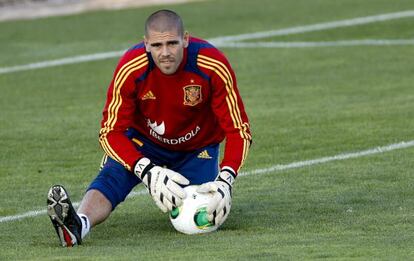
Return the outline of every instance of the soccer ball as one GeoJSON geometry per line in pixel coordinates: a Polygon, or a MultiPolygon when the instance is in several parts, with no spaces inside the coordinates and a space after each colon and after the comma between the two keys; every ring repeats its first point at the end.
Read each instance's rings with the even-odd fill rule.
{"type": "Polygon", "coordinates": [[[198,188],[198,185],[192,185],[184,188],[187,195],[183,202],[181,206],[173,209],[170,213],[170,220],[175,229],[180,232],[186,234],[197,234],[211,232],[217,230],[218,226],[208,221],[207,216],[206,208],[210,200],[214,196],[210,193],[199,193],[195,190],[198,188]]]}

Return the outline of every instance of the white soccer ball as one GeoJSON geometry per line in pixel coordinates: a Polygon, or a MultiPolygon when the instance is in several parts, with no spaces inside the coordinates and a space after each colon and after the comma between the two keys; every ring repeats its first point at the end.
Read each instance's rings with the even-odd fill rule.
{"type": "Polygon", "coordinates": [[[200,186],[196,185],[192,185],[184,188],[187,195],[183,202],[181,206],[173,209],[170,213],[170,220],[175,229],[180,232],[186,234],[195,234],[211,232],[217,230],[218,226],[214,224],[209,222],[207,218],[206,208],[209,202],[213,196],[211,193],[199,193],[195,190],[200,186]]]}

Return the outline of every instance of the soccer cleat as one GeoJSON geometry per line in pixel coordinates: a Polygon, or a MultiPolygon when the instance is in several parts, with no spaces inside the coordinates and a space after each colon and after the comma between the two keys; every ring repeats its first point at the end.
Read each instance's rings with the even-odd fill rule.
{"type": "Polygon", "coordinates": [[[81,220],[74,209],[67,193],[63,186],[59,185],[55,185],[50,188],[48,193],[47,200],[47,212],[56,231],[62,246],[65,247],[71,247],[75,245],[80,245],[82,242],[81,236],[82,226],[81,220]]]}

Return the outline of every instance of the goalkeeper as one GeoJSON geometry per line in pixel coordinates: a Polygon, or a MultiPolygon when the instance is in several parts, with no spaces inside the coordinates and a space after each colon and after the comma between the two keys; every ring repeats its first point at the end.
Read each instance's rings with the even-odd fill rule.
{"type": "Polygon", "coordinates": [[[105,153],[100,172],[89,186],[77,211],[73,208],[66,190],[60,185],[51,186],[48,195],[48,214],[63,246],[79,245],[92,227],[106,220],[118,204],[122,202],[136,185],[143,183],[157,206],[164,212],[170,211],[174,206],[180,206],[186,195],[182,188],[190,184],[201,185],[198,192],[215,194],[207,209],[209,220],[221,226],[229,214],[232,185],[237,174],[247,156],[251,141],[251,134],[247,116],[237,86],[235,75],[228,61],[222,53],[208,42],[191,36],[184,29],[181,18],[175,12],[168,10],[159,10],[149,16],[145,24],[145,40],[132,47],[121,57],[107,92],[99,136],[99,142],[105,153]],[[226,139],[223,159],[219,164],[219,144],[226,139]]]}

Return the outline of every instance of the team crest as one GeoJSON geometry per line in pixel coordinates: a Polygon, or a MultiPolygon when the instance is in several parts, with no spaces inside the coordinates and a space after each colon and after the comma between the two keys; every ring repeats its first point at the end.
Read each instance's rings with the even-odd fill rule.
{"type": "Polygon", "coordinates": [[[184,105],[193,106],[197,105],[197,104],[201,103],[202,99],[201,86],[199,85],[189,85],[184,87],[183,86],[184,94],[184,105]]]}

